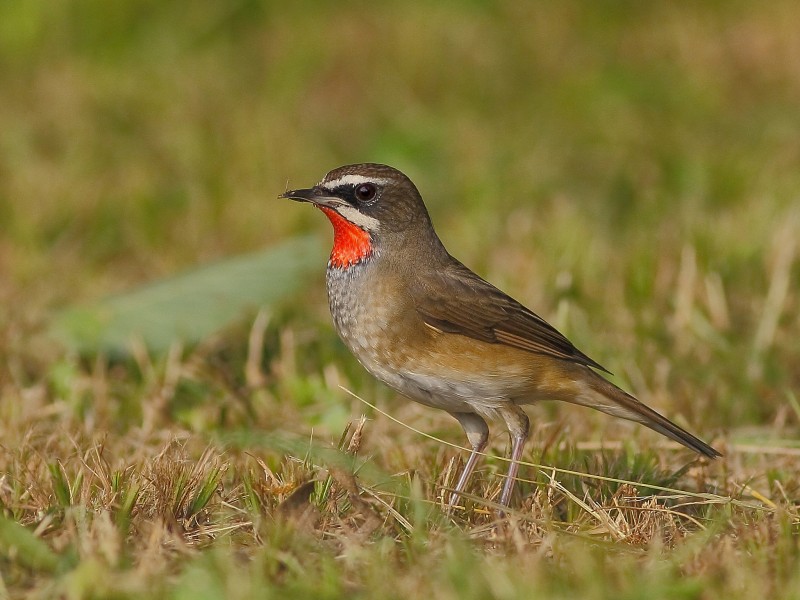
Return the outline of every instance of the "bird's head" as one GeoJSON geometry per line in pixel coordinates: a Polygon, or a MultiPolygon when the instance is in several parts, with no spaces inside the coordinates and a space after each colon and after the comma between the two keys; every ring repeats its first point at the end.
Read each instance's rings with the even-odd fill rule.
{"type": "Polygon", "coordinates": [[[342,268],[362,261],[374,254],[378,246],[394,243],[400,243],[416,232],[424,232],[426,237],[433,231],[428,214],[420,194],[411,180],[398,170],[386,165],[370,163],[343,166],[330,171],[315,187],[288,191],[279,197],[312,203],[325,213],[334,227],[334,246],[331,256],[331,266],[342,268]]]}

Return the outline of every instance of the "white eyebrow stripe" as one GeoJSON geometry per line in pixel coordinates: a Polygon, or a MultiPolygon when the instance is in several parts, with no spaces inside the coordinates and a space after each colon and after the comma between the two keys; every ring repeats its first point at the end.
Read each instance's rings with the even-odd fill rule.
{"type": "Polygon", "coordinates": [[[379,178],[367,177],[356,174],[349,174],[330,181],[324,181],[320,183],[320,187],[330,190],[347,185],[356,185],[366,183],[374,183],[380,185],[388,184],[389,180],[385,178],[379,178]]]}
{"type": "Polygon", "coordinates": [[[343,205],[335,208],[334,210],[347,220],[368,232],[375,232],[379,230],[380,222],[376,219],[363,214],[355,208],[348,205],[343,205]]]}

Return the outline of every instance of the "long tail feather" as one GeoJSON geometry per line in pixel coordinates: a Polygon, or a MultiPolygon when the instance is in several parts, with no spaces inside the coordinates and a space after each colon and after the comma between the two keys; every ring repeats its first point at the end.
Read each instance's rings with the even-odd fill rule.
{"type": "Polygon", "coordinates": [[[595,373],[587,370],[591,374],[583,380],[593,392],[588,396],[583,393],[571,400],[575,403],[591,407],[611,415],[640,423],[698,453],[710,458],[714,458],[722,456],[720,452],[630,395],[595,373]]]}

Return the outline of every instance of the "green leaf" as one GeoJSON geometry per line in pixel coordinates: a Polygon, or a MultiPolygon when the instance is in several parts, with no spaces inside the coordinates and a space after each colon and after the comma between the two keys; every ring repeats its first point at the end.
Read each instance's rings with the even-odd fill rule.
{"type": "Polygon", "coordinates": [[[234,258],[187,272],[120,295],[107,298],[90,305],[66,309],[55,317],[50,332],[71,348],[84,353],[104,352],[116,355],[126,355],[133,340],[142,340],[150,351],[166,351],[174,342],[195,343],[222,329],[247,313],[259,307],[276,303],[293,293],[305,283],[312,272],[322,270],[324,252],[320,239],[301,236],[263,251],[234,258]]]}
{"type": "Polygon", "coordinates": [[[405,496],[410,495],[406,484],[397,477],[388,474],[377,466],[372,460],[345,453],[337,448],[318,443],[305,437],[278,432],[267,432],[247,430],[238,430],[224,433],[218,436],[220,442],[232,448],[246,448],[251,450],[256,447],[269,449],[300,458],[317,465],[335,468],[354,474],[367,485],[405,496]]]}

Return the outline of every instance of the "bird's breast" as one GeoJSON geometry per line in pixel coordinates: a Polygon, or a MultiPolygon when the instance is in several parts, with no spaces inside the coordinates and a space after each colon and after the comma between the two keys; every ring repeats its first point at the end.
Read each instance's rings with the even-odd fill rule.
{"type": "Polygon", "coordinates": [[[395,285],[391,278],[380,272],[372,261],[365,261],[346,268],[329,267],[326,276],[330,310],[337,333],[357,358],[370,370],[373,362],[396,367],[397,361],[407,347],[415,329],[408,319],[408,311],[403,302],[401,286],[395,285]]]}
{"type": "MultiPolygon", "coordinates": [[[[416,382],[413,375],[419,364],[423,363],[428,332],[418,315],[402,281],[386,273],[386,265],[377,265],[371,261],[366,261],[344,269],[328,267],[327,282],[329,303],[335,329],[345,344],[358,360],[371,374],[390,386],[415,400],[422,402],[432,393],[424,383],[416,382]]],[[[434,401],[433,406],[442,407],[434,401]]]]}

